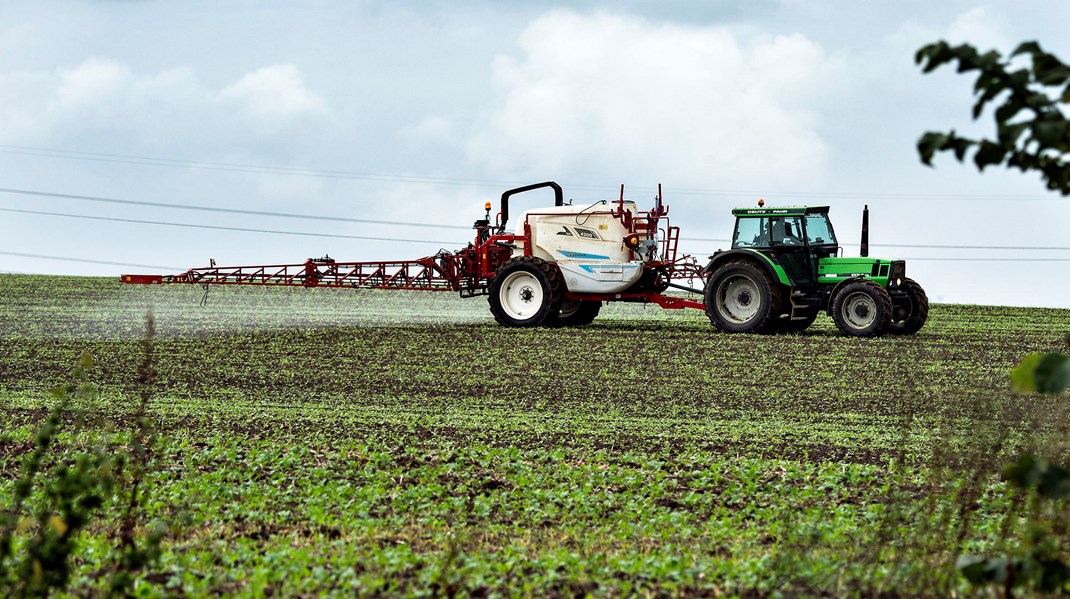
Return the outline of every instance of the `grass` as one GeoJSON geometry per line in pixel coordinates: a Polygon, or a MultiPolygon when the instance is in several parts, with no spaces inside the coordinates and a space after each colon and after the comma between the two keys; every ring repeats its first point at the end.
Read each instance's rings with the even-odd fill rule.
{"type": "MultiPolygon", "coordinates": [[[[1008,395],[1007,372],[1026,352],[1058,349],[1070,311],[935,305],[927,326],[915,337],[866,340],[842,337],[824,316],[803,336],[739,336],[716,333],[702,313],[611,303],[591,326],[573,329],[505,329],[494,324],[484,299],[458,300],[453,294],[215,287],[202,309],[200,287],[134,287],[103,279],[3,275],[0,279],[0,403],[10,434],[0,448],[0,492],[10,488],[31,432],[48,407],[48,392],[86,350],[96,356],[100,401],[90,408],[105,421],[65,440],[73,447],[128,421],[139,400],[135,380],[143,315],[151,306],[157,321],[158,380],[150,410],[162,434],[149,516],[172,523],[158,571],[144,574],[139,591],[148,594],[306,595],[333,594],[489,595],[932,594],[967,591],[952,565],[958,553],[986,550],[1014,537],[1022,503],[994,475],[1001,460],[1036,434],[1036,423],[1061,411],[1057,401],[1008,395]]],[[[109,521],[84,535],[74,588],[93,589],[109,521]]]]}

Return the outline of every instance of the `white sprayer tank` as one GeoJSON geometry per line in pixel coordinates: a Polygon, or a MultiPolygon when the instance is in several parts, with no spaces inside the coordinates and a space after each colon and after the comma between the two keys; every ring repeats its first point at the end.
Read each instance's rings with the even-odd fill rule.
{"type": "MultiPolygon", "coordinates": [[[[642,276],[642,260],[630,260],[631,253],[623,241],[629,232],[613,213],[617,206],[616,202],[592,204],[559,206],[526,211],[517,222],[517,233],[522,234],[524,221],[529,222],[533,244],[533,255],[558,265],[563,275],[569,291],[579,293],[619,293],[633,285],[642,276]]],[[[624,210],[636,213],[635,202],[624,201],[624,210]]],[[[514,251],[514,256],[524,255],[523,244],[514,251]]]]}

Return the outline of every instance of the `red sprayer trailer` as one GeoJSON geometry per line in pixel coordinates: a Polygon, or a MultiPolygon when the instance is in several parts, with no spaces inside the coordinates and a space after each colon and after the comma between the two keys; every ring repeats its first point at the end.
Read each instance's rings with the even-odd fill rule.
{"type": "Polygon", "coordinates": [[[515,327],[583,325],[593,321],[604,301],[648,302],[670,309],[688,308],[705,309],[704,302],[663,294],[670,286],[702,294],[703,290],[679,284],[673,280],[704,278],[703,268],[690,255],[678,255],[679,227],[670,226],[660,188],[651,211],[639,211],[634,202],[625,200],[622,184],[619,200],[564,205],[561,186],[551,181],[510,189],[501,195],[500,210],[491,222],[491,203],[487,201],[485,217],[474,222],[475,239],[462,249],[413,260],[391,261],[340,262],[329,257],[308,259],[302,264],[242,266],[208,266],[173,275],[121,274],[121,282],[133,284],[157,284],[172,283],[210,285],[269,285],[439,291],[455,291],[462,297],[487,295],[494,318],[502,325],[515,327]],[[509,199],[516,194],[549,187],[555,194],[555,206],[526,211],[509,232],[509,199]]]}

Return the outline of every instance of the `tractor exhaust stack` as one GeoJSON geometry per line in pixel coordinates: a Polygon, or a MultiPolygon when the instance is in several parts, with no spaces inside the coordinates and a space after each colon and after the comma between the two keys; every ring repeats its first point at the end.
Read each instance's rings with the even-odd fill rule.
{"type": "Polygon", "coordinates": [[[863,213],[860,249],[860,257],[868,257],[869,251],[869,212],[868,205],[865,205],[863,213]]]}

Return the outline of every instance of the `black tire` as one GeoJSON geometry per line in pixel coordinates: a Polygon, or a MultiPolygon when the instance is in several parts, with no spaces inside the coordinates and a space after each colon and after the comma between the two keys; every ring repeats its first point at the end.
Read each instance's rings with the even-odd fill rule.
{"type": "Polygon", "coordinates": [[[832,316],[839,330],[848,336],[873,337],[881,335],[886,332],[891,321],[892,309],[891,297],[885,289],[872,281],[860,280],[845,285],[837,292],[832,302],[832,316]]]}
{"type": "Polygon", "coordinates": [[[560,277],[556,267],[539,258],[527,256],[515,257],[499,269],[491,284],[488,298],[492,315],[500,325],[512,327],[528,327],[539,326],[558,313],[561,302],[561,290],[560,277]]]}
{"type": "Polygon", "coordinates": [[[781,315],[776,321],[774,326],[777,333],[797,333],[805,331],[808,327],[814,323],[819,313],[818,309],[805,312],[803,319],[796,320],[792,320],[790,313],[781,315]]]}
{"type": "Polygon", "coordinates": [[[549,326],[565,327],[572,326],[581,326],[589,324],[598,316],[603,302],[597,301],[570,301],[564,300],[556,316],[546,321],[549,326]]]}
{"type": "Polygon", "coordinates": [[[897,335],[909,335],[917,333],[926,323],[929,312],[929,304],[927,296],[923,288],[912,279],[905,278],[900,286],[904,297],[896,299],[893,303],[892,321],[887,332],[897,335]]]}
{"type": "Polygon", "coordinates": [[[781,309],[782,301],[781,287],[774,283],[766,271],[749,261],[733,261],[725,264],[715,271],[708,280],[705,292],[706,312],[714,326],[722,331],[736,333],[751,333],[772,332],[781,309]]]}

